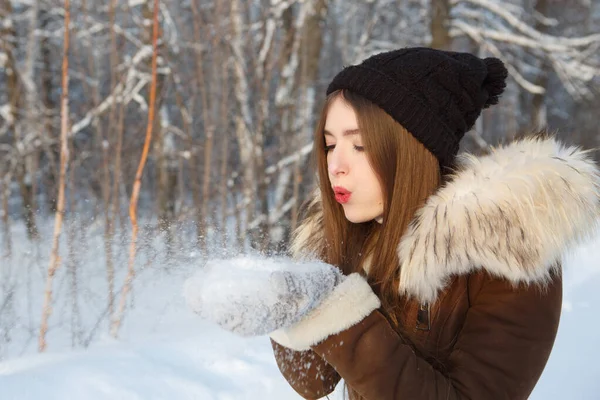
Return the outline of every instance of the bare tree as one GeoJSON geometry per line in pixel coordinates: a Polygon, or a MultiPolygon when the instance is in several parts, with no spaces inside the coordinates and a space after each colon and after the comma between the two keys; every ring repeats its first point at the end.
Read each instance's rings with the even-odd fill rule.
{"type": "Polygon", "coordinates": [[[33,190],[34,172],[34,158],[37,153],[34,147],[37,132],[40,132],[40,118],[39,105],[37,101],[37,92],[34,80],[34,67],[37,54],[37,39],[35,35],[38,21],[39,3],[34,2],[30,11],[29,24],[29,31],[27,39],[26,55],[23,72],[20,76],[25,98],[22,104],[19,98],[17,105],[24,105],[25,117],[22,123],[15,124],[15,147],[22,157],[22,161],[16,165],[16,177],[19,184],[22,201],[23,212],[29,238],[36,240],[39,236],[35,215],[35,194],[33,190]]]}
{"type": "Polygon", "coordinates": [[[130,291],[135,275],[134,262],[135,264],[137,233],[138,233],[137,212],[137,206],[141,185],[141,181],[149,150],[152,138],[157,87],[157,69],[158,41],[159,31],[158,18],[159,0],[154,0],[153,17],[152,51],[150,92],[149,97],[148,118],[145,141],[142,154],[135,177],[130,203],[129,210],[132,226],[132,234],[130,245],[128,272],[121,293],[121,297],[118,310],[112,322],[111,331],[111,335],[116,338],[118,335],[125,309],[127,296],[130,291]]]}
{"type": "Polygon", "coordinates": [[[57,210],[55,214],[55,222],[51,254],[46,283],[44,303],[38,343],[38,348],[40,352],[45,351],[47,345],[45,338],[48,326],[48,320],[51,313],[52,301],[52,289],[54,276],[60,264],[59,248],[59,244],[65,207],[65,179],[68,160],[68,142],[69,110],[68,93],[69,76],[68,65],[69,39],[70,5],[69,0],[65,0],[64,6],[65,12],[62,73],[61,114],[61,136],[60,167],[57,206],[57,210]]]}
{"type": "Polygon", "coordinates": [[[274,220],[278,220],[284,214],[291,210],[290,223],[284,238],[296,227],[298,209],[304,198],[300,198],[300,185],[303,179],[302,174],[302,166],[308,151],[307,145],[312,141],[311,128],[316,99],[316,91],[315,84],[318,78],[320,57],[323,45],[324,27],[328,12],[328,0],[319,0],[306,3],[305,16],[300,14],[296,20],[291,19],[288,14],[284,26],[288,42],[285,46],[289,51],[283,67],[285,79],[283,84],[278,88],[276,102],[280,115],[280,131],[282,136],[281,157],[285,157],[291,154],[297,155],[293,158],[293,168],[282,168],[278,170],[279,174],[275,188],[275,204],[272,212],[274,220]],[[286,201],[287,188],[291,180],[292,186],[291,201],[286,201]],[[291,136],[293,140],[285,140],[284,136],[291,136]],[[298,63],[298,68],[294,68],[294,63],[298,63]]]}
{"type": "MultiPolygon", "coordinates": [[[[551,68],[550,64],[545,57],[539,63],[538,71],[534,83],[536,86],[544,88],[544,92],[532,94],[531,104],[530,121],[528,131],[535,131],[547,128],[547,112],[546,101],[549,78],[549,72],[551,68]]],[[[547,0],[535,0],[534,11],[538,16],[543,16],[548,15],[548,4],[547,0]]],[[[534,28],[543,34],[548,34],[548,26],[542,17],[534,17],[534,28]]]]}
{"type": "MultiPolygon", "coordinates": [[[[113,167],[113,184],[109,189],[110,179],[108,155],[110,144],[108,137],[103,145],[103,162],[104,184],[103,189],[105,193],[104,199],[105,205],[105,223],[104,240],[106,263],[108,291],[108,318],[111,322],[114,315],[114,302],[115,298],[114,289],[113,241],[115,220],[119,202],[118,183],[120,175],[120,153],[121,149],[119,145],[123,139],[119,136],[114,154],[115,160],[113,167]]],[[[110,56],[110,64],[111,68],[110,81],[111,92],[114,92],[117,84],[117,73],[118,51],[116,43],[115,23],[116,15],[116,0],[111,0],[109,7],[110,41],[111,45],[110,56]]],[[[110,107],[107,132],[109,136],[112,131],[117,129],[116,113],[118,108],[116,103],[112,103],[110,107]]]]}
{"type": "MultiPolygon", "coordinates": [[[[199,88],[205,137],[204,142],[204,157],[201,199],[198,199],[199,203],[196,204],[197,209],[198,229],[198,242],[203,252],[207,254],[207,230],[206,226],[209,216],[208,211],[210,199],[211,175],[212,153],[215,129],[215,125],[211,111],[210,89],[208,81],[205,77],[204,67],[205,63],[203,55],[205,52],[204,48],[197,50],[195,64],[196,78],[199,88]]],[[[195,2],[191,2],[193,24],[194,38],[197,43],[208,43],[207,38],[203,38],[200,13],[195,2]]],[[[216,13],[220,15],[220,10],[222,5],[222,1],[216,1],[216,13]]],[[[193,154],[192,157],[197,158],[197,155],[193,154]]]]}
{"type": "Polygon", "coordinates": [[[431,0],[431,47],[436,49],[451,50],[452,40],[450,34],[450,12],[451,6],[449,0],[431,0]]]}
{"type": "MultiPolygon", "coordinates": [[[[4,132],[14,131],[17,115],[17,109],[19,101],[19,96],[16,64],[14,56],[13,45],[15,38],[14,26],[12,22],[12,7],[9,0],[1,0],[0,16],[3,22],[0,26],[0,64],[3,68],[6,82],[8,98],[8,102],[3,108],[5,111],[2,116],[6,122],[0,131],[0,136],[4,135],[4,132]]],[[[1,168],[1,188],[3,233],[5,249],[5,255],[10,256],[12,252],[12,242],[10,232],[10,221],[9,200],[11,193],[10,184],[12,180],[12,171],[16,162],[13,147],[2,149],[3,157],[10,162],[4,164],[1,168]]]]}
{"type": "MultiPolygon", "coordinates": [[[[58,162],[60,156],[59,153],[58,137],[52,133],[60,131],[55,123],[58,107],[54,99],[53,92],[55,88],[53,77],[54,73],[53,68],[52,47],[49,35],[45,35],[41,38],[40,51],[42,60],[41,81],[41,104],[43,108],[44,134],[41,140],[44,152],[40,152],[40,156],[45,155],[47,160],[47,164],[42,166],[43,174],[45,178],[46,193],[57,193],[57,188],[58,180],[57,173],[59,169],[58,162]]],[[[53,18],[46,5],[42,2],[40,10],[40,28],[42,32],[46,31],[50,29],[50,24],[53,18]]],[[[48,195],[46,199],[48,210],[52,213],[56,212],[56,204],[57,200],[56,195],[48,195]]]]}
{"type": "Polygon", "coordinates": [[[2,216],[3,230],[4,253],[3,256],[9,258],[12,254],[12,242],[10,226],[10,220],[8,199],[9,199],[11,193],[10,188],[11,175],[3,168],[0,172],[1,176],[0,185],[0,193],[2,205],[0,212],[2,216]]]}
{"type": "Polygon", "coordinates": [[[14,163],[12,168],[19,184],[22,206],[23,219],[26,225],[29,238],[35,240],[38,236],[38,229],[35,221],[33,191],[33,164],[34,151],[33,147],[35,132],[34,124],[35,94],[35,87],[30,78],[33,71],[33,59],[35,55],[35,40],[34,33],[37,21],[37,5],[32,8],[29,20],[30,30],[27,42],[27,51],[25,67],[21,75],[22,86],[20,86],[19,71],[14,47],[16,42],[15,27],[12,21],[12,6],[10,0],[2,0],[3,23],[1,28],[2,34],[3,65],[5,69],[8,103],[3,115],[6,122],[3,132],[14,132],[14,145],[9,152],[14,163]],[[29,122],[27,130],[23,125],[23,118],[20,118],[19,110],[24,102],[27,106],[28,116],[25,120],[29,122]],[[26,94],[25,102],[21,96],[23,86],[26,94]]]}
{"type": "MultiPolygon", "coordinates": [[[[165,234],[166,258],[170,259],[173,253],[174,239],[172,228],[175,218],[176,190],[178,183],[178,164],[175,138],[170,126],[169,112],[163,101],[163,92],[165,87],[166,75],[170,73],[169,68],[162,68],[156,78],[156,90],[157,94],[155,108],[159,111],[154,121],[153,130],[156,136],[154,143],[154,152],[156,164],[158,185],[157,190],[158,212],[158,224],[160,231],[165,234]]],[[[142,5],[143,27],[147,43],[153,36],[153,24],[151,24],[153,13],[150,0],[144,0],[142,5]]],[[[159,21],[159,31],[158,54],[157,59],[163,67],[165,56],[165,41],[159,21]]],[[[167,8],[162,6],[162,12],[167,12],[167,8]]],[[[148,59],[149,66],[152,60],[148,59]]]]}

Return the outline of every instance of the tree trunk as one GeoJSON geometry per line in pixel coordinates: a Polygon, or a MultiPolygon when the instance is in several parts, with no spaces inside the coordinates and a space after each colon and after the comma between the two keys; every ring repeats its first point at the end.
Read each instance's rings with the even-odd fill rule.
{"type": "MultiPolygon", "coordinates": [[[[224,137],[221,143],[221,160],[220,173],[221,179],[219,193],[220,193],[221,213],[220,229],[221,231],[221,244],[224,251],[227,247],[228,241],[228,228],[227,224],[228,218],[227,214],[228,210],[228,196],[229,189],[228,185],[230,180],[227,175],[229,171],[228,166],[228,148],[229,142],[227,137],[224,137]]],[[[224,96],[222,101],[226,104],[226,96],[224,96]]],[[[223,116],[228,114],[222,114],[223,116]]],[[[235,196],[233,196],[234,200],[235,196]]]]}
{"type": "MultiPolygon", "coordinates": [[[[547,128],[547,107],[546,103],[547,91],[543,93],[534,93],[531,102],[530,125],[529,130],[533,132],[547,128]]],[[[552,68],[545,57],[541,62],[538,75],[535,80],[534,84],[547,89],[549,77],[547,72],[552,68]]],[[[535,11],[541,15],[546,16],[548,11],[548,5],[547,0],[535,0],[535,11]]],[[[543,24],[538,19],[535,24],[535,29],[542,33],[547,33],[547,27],[543,24]]]]}
{"type": "Polygon", "coordinates": [[[39,238],[35,215],[35,210],[33,186],[33,180],[36,178],[33,172],[34,163],[33,158],[36,154],[33,147],[37,146],[32,138],[36,136],[35,132],[40,132],[39,125],[39,109],[37,101],[37,92],[34,81],[35,63],[37,56],[37,38],[35,34],[37,29],[39,6],[38,2],[34,2],[31,11],[29,22],[29,31],[27,41],[27,46],[24,70],[22,76],[25,92],[25,101],[24,105],[26,114],[24,124],[17,125],[15,132],[16,148],[24,151],[21,165],[17,167],[17,178],[19,183],[22,200],[23,213],[29,238],[34,239],[39,238]]]}
{"type": "MultiPolygon", "coordinates": [[[[166,249],[165,256],[167,261],[172,258],[174,245],[173,226],[175,219],[175,212],[177,189],[178,184],[177,163],[174,138],[172,133],[168,132],[164,129],[168,124],[167,112],[166,107],[162,106],[160,110],[159,122],[155,122],[154,127],[157,136],[155,148],[158,172],[158,194],[159,216],[159,229],[165,236],[165,241],[166,249]]],[[[162,85],[156,88],[158,93],[158,91],[162,85]]]]}
{"type": "MultiPolygon", "coordinates": [[[[209,80],[205,79],[203,49],[196,51],[195,67],[196,77],[201,99],[202,116],[204,131],[204,157],[201,199],[201,203],[194,206],[197,207],[198,231],[198,242],[203,253],[206,255],[207,251],[207,231],[206,227],[208,222],[210,197],[212,154],[215,128],[211,111],[211,104],[209,80]]],[[[193,28],[195,41],[198,43],[207,42],[202,36],[201,25],[202,23],[200,14],[195,2],[191,1],[191,8],[193,15],[193,28]]],[[[217,1],[215,14],[217,22],[221,14],[221,7],[222,1],[217,1]]],[[[217,35],[213,33],[212,45],[214,49],[216,43],[215,39],[217,35]]],[[[218,53],[214,55],[217,59],[216,63],[219,67],[219,54],[218,53]]]]}
{"type": "Polygon", "coordinates": [[[431,0],[431,47],[436,49],[447,50],[451,50],[452,40],[449,31],[450,24],[449,23],[451,6],[449,0],[431,0]]]}
{"type": "MultiPolygon", "coordinates": [[[[0,0],[0,18],[3,22],[0,26],[0,48],[6,56],[6,61],[4,65],[4,72],[7,88],[9,110],[7,123],[7,132],[14,132],[17,115],[17,109],[19,101],[19,92],[17,89],[17,80],[16,67],[13,50],[13,44],[16,39],[12,19],[12,8],[10,0],[0,0]]],[[[2,207],[2,217],[4,236],[5,256],[10,257],[12,253],[12,243],[10,231],[9,200],[11,191],[10,186],[12,179],[11,169],[13,169],[15,162],[12,157],[6,156],[6,158],[11,158],[9,163],[4,162],[2,168],[2,183],[1,187],[2,207]]]]}
{"type": "Polygon", "coordinates": [[[62,75],[61,112],[61,132],[60,141],[61,145],[59,182],[58,193],[57,211],[55,215],[55,223],[51,254],[46,283],[45,292],[44,303],[38,343],[38,348],[40,352],[45,351],[47,344],[45,338],[47,330],[49,317],[51,313],[53,279],[57,269],[60,265],[59,248],[59,242],[62,226],[64,210],[64,200],[65,178],[68,161],[68,131],[69,125],[68,118],[69,114],[68,91],[69,72],[68,67],[69,37],[70,7],[69,0],[65,0],[64,6],[65,10],[64,35],[62,75]]]}
{"type": "MultiPolygon", "coordinates": [[[[171,258],[173,250],[173,238],[172,225],[175,220],[176,188],[178,184],[177,175],[177,162],[175,150],[175,142],[172,133],[164,131],[168,124],[168,109],[162,105],[163,96],[162,95],[166,77],[162,72],[156,76],[156,100],[155,109],[160,111],[154,121],[153,131],[156,137],[154,148],[158,180],[157,196],[158,206],[158,228],[165,235],[166,257],[171,258]]],[[[146,0],[142,8],[143,21],[153,21],[153,11],[150,0],[146,0]]],[[[153,29],[153,24],[146,24],[146,43],[151,41],[153,29]]],[[[159,40],[157,49],[159,58],[165,51],[165,46],[161,38],[159,40]]],[[[160,22],[158,22],[159,37],[162,37],[160,22]]],[[[151,60],[148,60],[148,66],[151,70],[151,60]]]]}
{"type": "Polygon", "coordinates": [[[239,108],[239,112],[235,117],[235,129],[240,155],[242,174],[242,193],[241,204],[248,204],[245,208],[245,224],[243,228],[238,226],[239,235],[238,240],[243,250],[245,246],[248,232],[251,228],[251,224],[255,218],[256,200],[255,163],[255,152],[253,136],[255,133],[250,131],[255,127],[251,113],[249,93],[250,87],[245,71],[247,66],[244,52],[246,44],[243,38],[248,38],[243,34],[244,15],[241,7],[240,0],[232,0],[231,5],[232,49],[234,54],[232,58],[234,74],[234,91],[239,108]]]}
{"type": "MultiPolygon", "coordinates": [[[[77,234],[77,224],[78,222],[76,218],[72,218],[67,222],[68,256],[66,265],[68,273],[70,277],[71,303],[71,344],[73,348],[81,344],[82,338],[81,319],[81,315],[79,307],[78,284],[78,265],[81,249],[81,241],[77,234]]],[[[69,207],[70,215],[77,215],[75,195],[76,190],[75,173],[75,155],[70,162],[72,166],[69,170],[69,207]]],[[[76,154],[74,150],[73,142],[71,140],[70,147],[70,153],[74,155],[76,154]]]]}
{"type": "MultiPolygon", "coordinates": [[[[290,91],[289,96],[280,96],[277,102],[278,112],[281,117],[279,130],[281,137],[280,158],[284,157],[296,152],[312,140],[312,131],[315,100],[315,84],[318,78],[321,51],[323,44],[323,29],[328,10],[328,0],[314,0],[303,5],[306,9],[300,10],[301,14],[296,21],[292,17],[289,9],[284,12],[284,28],[285,46],[290,48],[290,52],[286,54],[284,69],[290,69],[294,59],[299,60],[299,68],[295,68],[295,73],[287,77],[283,84],[290,91]]],[[[299,159],[285,168],[293,168],[293,180],[290,194],[289,191],[289,174],[280,173],[276,189],[278,193],[291,195],[293,201],[290,218],[280,222],[280,228],[284,230],[281,240],[286,241],[297,222],[298,209],[303,200],[300,196],[299,186],[302,181],[301,168],[304,160],[298,155],[299,159]]],[[[279,214],[285,203],[285,195],[277,198],[273,212],[279,214]]]]}
{"type": "MultiPolygon", "coordinates": [[[[118,210],[119,199],[118,184],[120,172],[120,164],[117,169],[117,163],[120,162],[120,137],[112,143],[119,142],[117,148],[112,151],[116,161],[113,163],[112,186],[105,188],[105,193],[110,194],[105,199],[105,222],[104,241],[106,262],[107,278],[108,304],[108,320],[112,321],[114,314],[114,300],[115,302],[114,285],[113,242],[116,218],[115,214],[118,210]]],[[[114,93],[117,82],[118,50],[117,48],[115,28],[116,12],[116,0],[111,0],[109,8],[110,34],[111,47],[110,60],[111,76],[110,81],[111,93],[114,93]]],[[[118,129],[116,120],[117,108],[117,104],[113,101],[109,114],[108,127],[106,137],[107,142],[110,143],[110,133],[118,129]]],[[[105,185],[109,185],[110,181],[108,151],[108,146],[103,146],[105,152],[103,160],[104,166],[104,179],[105,185]]]]}
{"type": "MultiPolygon", "coordinates": [[[[221,219],[220,224],[221,238],[221,242],[223,250],[227,249],[229,239],[227,234],[228,230],[228,198],[230,177],[229,176],[230,171],[228,167],[229,165],[229,142],[231,139],[229,133],[221,136],[221,157],[220,174],[221,180],[219,189],[221,208],[221,219]]],[[[228,108],[229,110],[229,98],[228,91],[223,91],[221,95],[220,114],[220,131],[226,133],[230,132],[229,127],[228,108]]],[[[225,87],[229,79],[229,67],[227,62],[223,61],[221,64],[220,79],[220,87],[225,87]]],[[[235,200],[235,194],[232,198],[235,200]]]]}
{"type": "MultiPolygon", "coordinates": [[[[14,149],[16,154],[15,176],[19,186],[19,191],[22,201],[22,212],[27,230],[28,238],[32,240],[37,239],[39,235],[35,219],[32,182],[34,178],[31,173],[33,157],[30,144],[24,142],[25,138],[23,134],[23,122],[19,117],[18,110],[24,102],[21,96],[22,91],[19,84],[14,48],[16,38],[14,24],[3,23],[1,28],[3,49],[6,56],[5,70],[9,110],[8,131],[14,133],[15,143],[14,149]]],[[[30,22],[30,35],[28,39],[28,57],[34,57],[34,45],[35,37],[33,33],[37,22],[37,1],[31,11],[30,22]]],[[[3,0],[2,4],[3,20],[12,17],[11,1],[3,0]]],[[[32,82],[28,81],[25,87],[28,94],[35,89],[32,82]]],[[[33,73],[33,61],[28,59],[26,72],[33,73]]],[[[32,101],[33,95],[29,94],[26,99],[28,103],[32,101]]],[[[28,110],[28,121],[32,118],[28,110]]],[[[35,107],[34,103],[27,106],[35,107]]],[[[26,125],[31,127],[30,121],[26,125]]],[[[25,73],[25,79],[29,78],[25,73]]]]}
{"type": "Polygon", "coordinates": [[[26,226],[28,238],[31,240],[37,240],[39,237],[36,221],[35,211],[33,203],[33,197],[32,178],[30,173],[31,169],[27,167],[28,161],[31,162],[31,156],[26,158],[24,163],[17,164],[17,179],[19,186],[22,203],[22,213],[26,226]]]}
{"type": "Polygon", "coordinates": [[[119,308],[111,327],[111,334],[115,339],[118,335],[124,313],[128,294],[131,290],[131,288],[135,274],[134,264],[136,255],[136,245],[138,229],[137,214],[137,206],[143,172],[146,162],[152,138],[152,134],[155,118],[154,119],[157,87],[157,68],[158,48],[159,26],[158,18],[159,0],[154,0],[152,31],[152,41],[151,80],[148,107],[148,118],[146,130],[146,135],[140,161],[137,169],[131,197],[129,211],[132,224],[132,235],[130,243],[130,247],[128,267],[128,272],[121,293],[121,298],[119,304],[119,308]]]}
{"type": "MultiPolygon", "coordinates": [[[[46,139],[41,142],[46,143],[51,142],[44,148],[48,163],[43,174],[44,178],[46,198],[46,207],[50,213],[56,213],[56,198],[58,179],[57,179],[59,152],[59,145],[53,142],[58,138],[54,133],[54,115],[57,105],[52,95],[54,88],[53,80],[54,72],[52,69],[52,52],[49,37],[43,36],[41,40],[41,56],[42,60],[41,83],[41,96],[44,109],[43,117],[44,121],[46,139]]],[[[40,18],[41,30],[44,31],[50,23],[52,19],[50,14],[43,6],[40,10],[40,18]]]]}
{"type": "MultiPolygon", "coordinates": [[[[185,105],[184,100],[181,94],[181,82],[178,74],[172,74],[175,90],[174,92],[176,103],[180,111],[187,148],[187,150],[184,154],[184,158],[189,160],[189,174],[190,176],[192,196],[197,219],[199,215],[198,213],[200,201],[200,190],[198,177],[196,152],[194,144],[192,129],[191,124],[193,119],[185,105]]],[[[180,174],[181,203],[184,204],[185,187],[183,177],[183,170],[180,174]]],[[[196,243],[197,245],[202,232],[200,220],[195,220],[196,230],[196,243]]],[[[179,167],[184,170],[184,164],[179,167]]]]}
{"type": "Polygon", "coordinates": [[[2,212],[3,234],[4,248],[4,252],[3,257],[10,258],[12,254],[12,241],[10,225],[9,209],[8,200],[10,196],[10,174],[2,170],[2,183],[0,187],[1,193],[2,207],[1,214],[2,212]]]}

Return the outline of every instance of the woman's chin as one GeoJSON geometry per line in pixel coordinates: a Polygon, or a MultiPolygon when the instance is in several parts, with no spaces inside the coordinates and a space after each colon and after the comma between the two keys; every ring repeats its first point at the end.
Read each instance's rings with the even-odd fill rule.
{"type": "Polygon", "coordinates": [[[345,216],[348,221],[355,224],[367,222],[375,219],[377,217],[370,216],[370,215],[354,213],[350,212],[347,211],[346,207],[344,207],[345,216]]]}

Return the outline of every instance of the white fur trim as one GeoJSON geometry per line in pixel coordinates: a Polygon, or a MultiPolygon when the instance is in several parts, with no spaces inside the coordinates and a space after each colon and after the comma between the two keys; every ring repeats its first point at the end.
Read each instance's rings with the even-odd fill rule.
{"type": "Polygon", "coordinates": [[[380,307],[380,301],[374,293],[366,280],[360,274],[354,273],[347,276],[321,304],[296,324],[291,327],[271,332],[270,337],[279,344],[297,351],[308,350],[310,346],[315,345],[330,336],[345,330],[361,321],[372,312],[380,307]]]}
{"type": "Polygon", "coordinates": [[[547,282],[551,271],[558,266],[561,257],[569,248],[593,234],[597,227],[600,213],[600,174],[597,166],[586,152],[574,147],[563,146],[554,139],[529,138],[496,149],[489,155],[478,158],[465,154],[461,159],[461,168],[452,181],[429,198],[417,215],[399,244],[398,251],[401,267],[399,291],[423,302],[433,302],[452,275],[462,275],[483,268],[492,274],[517,283],[547,282]]]}

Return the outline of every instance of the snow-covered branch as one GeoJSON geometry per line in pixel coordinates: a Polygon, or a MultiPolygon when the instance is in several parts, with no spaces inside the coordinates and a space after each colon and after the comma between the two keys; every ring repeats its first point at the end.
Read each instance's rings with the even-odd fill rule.
{"type": "Polygon", "coordinates": [[[523,77],[519,72],[498,48],[492,43],[483,39],[478,30],[461,21],[454,21],[453,24],[457,26],[477,43],[496,57],[504,61],[507,69],[514,80],[523,88],[531,93],[535,93],[539,94],[545,92],[545,88],[534,84],[523,77]]]}
{"type": "Polygon", "coordinates": [[[307,156],[311,152],[312,148],[312,144],[307,144],[297,151],[283,158],[277,163],[266,168],[266,174],[269,175],[273,174],[281,170],[286,167],[295,162],[299,159],[307,156]]]}
{"type": "Polygon", "coordinates": [[[123,103],[126,104],[133,100],[137,102],[143,110],[147,109],[145,97],[140,92],[150,80],[147,78],[140,77],[140,73],[137,71],[136,66],[148,57],[152,55],[152,50],[151,46],[142,46],[132,58],[129,64],[129,68],[124,85],[122,81],[116,85],[112,93],[105,98],[98,106],[88,111],[82,119],[73,124],[68,135],[73,136],[90,125],[94,119],[101,115],[115,104],[123,103]]]}
{"type": "Polygon", "coordinates": [[[566,46],[584,47],[600,41],[600,33],[596,33],[591,35],[575,38],[571,38],[555,36],[542,33],[528,25],[519,18],[507,10],[506,7],[499,2],[488,0],[452,0],[456,5],[459,1],[463,3],[470,3],[481,7],[491,12],[504,19],[508,24],[516,29],[523,34],[540,42],[540,46],[547,45],[552,42],[566,46]]]}
{"type": "MultiPolygon", "coordinates": [[[[592,57],[600,47],[600,33],[571,38],[543,33],[523,22],[519,14],[524,13],[523,9],[519,7],[506,8],[491,0],[466,0],[459,2],[455,0],[451,23],[451,36],[456,37],[465,34],[496,56],[507,62],[510,74],[521,87],[532,93],[543,93],[545,89],[529,81],[519,72],[522,68],[512,65],[505,55],[506,50],[498,48],[497,44],[503,44],[529,50],[531,54],[548,59],[568,92],[576,98],[593,96],[593,92],[590,87],[595,77],[600,76],[600,63],[592,57]],[[480,7],[477,9],[469,8],[464,5],[468,4],[480,7]]],[[[556,21],[536,14],[535,18],[546,25],[553,25],[556,21]]]]}

